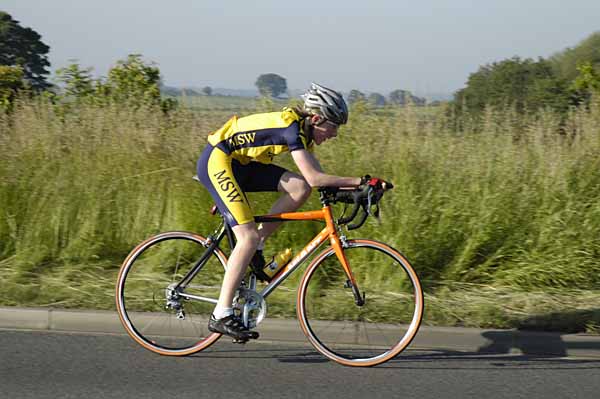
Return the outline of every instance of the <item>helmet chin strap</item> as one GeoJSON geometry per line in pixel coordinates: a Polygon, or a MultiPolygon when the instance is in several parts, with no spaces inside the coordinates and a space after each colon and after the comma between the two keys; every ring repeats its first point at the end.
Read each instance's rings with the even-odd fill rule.
{"type": "Polygon", "coordinates": [[[314,140],[314,127],[311,120],[311,116],[307,116],[304,120],[303,129],[306,135],[309,142],[314,140]]]}

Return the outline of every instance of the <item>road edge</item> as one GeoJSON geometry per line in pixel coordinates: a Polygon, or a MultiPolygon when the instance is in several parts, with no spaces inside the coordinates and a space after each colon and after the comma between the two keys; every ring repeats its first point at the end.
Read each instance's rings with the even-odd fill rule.
{"type": "MultiPolygon", "coordinates": [[[[476,354],[517,354],[536,356],[573,357],[600,358],[600,336],[584,334],[563,334],[559,333],[512,330],[484,329],[455,327],[436,327],[422,326],[409,348],[448,352],[466,352],[476,354]]],[[[122,335],[126,333],[115,311],[43,308],[0,307],[0,329],[117,334],[122,335]]],[[[261,339],[266,341],[287,342],[307,342],[296,319],[267,319],[256,328],[261,334],[261,339]]]]}

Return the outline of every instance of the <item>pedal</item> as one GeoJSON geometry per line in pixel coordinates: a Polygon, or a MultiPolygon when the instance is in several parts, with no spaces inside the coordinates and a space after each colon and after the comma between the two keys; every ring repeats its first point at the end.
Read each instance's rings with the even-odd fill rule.
{"type": "Polygon", "coordinates": [[[238,338],[240,339],[234,338],[232,339],[232,343],[240,344],[244,344],[248,342],[248,341],[252,339],[256,339],[259,337],[259,333],[255,331],[250,331],[248,336],[244,338],[238,338]]]}

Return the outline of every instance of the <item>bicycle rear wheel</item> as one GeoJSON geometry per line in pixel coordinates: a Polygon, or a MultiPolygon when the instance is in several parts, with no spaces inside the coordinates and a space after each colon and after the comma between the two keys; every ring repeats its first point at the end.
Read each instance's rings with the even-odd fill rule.
{"type": "Polygon", "coordinates": [[[422,289],[417,276],[406,258],[396,250],[382,243],[370,240],[349,240],[344,252],[355,277],[359,289],[365,300],[364,305],[357,305],[345,272],[332,247],[326,249],[318,255],[308,267],[303,277],[298,294],[297,313],[302,329],[313,346],[321,353],[330,359],[347,366],[373,366],[388,361],[404,350],[416,335],[421,322],[424,306],[422,289]]]}
{"type": "Polygon", "coordinates": [[[189,232],[167,232],[152,237],[137,246],[125,260],[119,273],[116,292],[117,311],[126,331],[134,340],[147,349],[163,355],[184,356],[203,350],[216,341],[222,335],[208,332],[207,324],[218,298],[227,260],[224,254],[217,248],[210,255],[199,272],[186,287],[178,291],[173,289],[199,261],[209,245],[204,237],[189,232]]]}

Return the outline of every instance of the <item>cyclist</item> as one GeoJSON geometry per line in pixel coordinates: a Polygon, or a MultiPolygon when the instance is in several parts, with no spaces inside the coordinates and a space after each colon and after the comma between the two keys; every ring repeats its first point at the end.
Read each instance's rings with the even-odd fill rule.
{"type": "Polygon", "coordinates": [[[318,161],[312,153],[313,147],[337,136],[339,126],[348,121],[348,108],[343,98],[338,92],[314,83],[303,96],[304,104],[302,108],[285,108],[279,112],[255,114],[240,118],[234,116],[219,129],[208,136],[208,143],[197,163],[198,178],[209,191],[222,215],[233,230],[237,241],[228,261],[218,301],[209,322],[208,330],[228,335],[241,342],[258,336],[257,332],[248,330],[234,313],[232,307],[233,298],[250,262],[255,270],[260,270],[265,263],[262,253],[266,239],[281,223],[267,223],[257,227],[245,192],[258,192],[277,191],[283,194],[270,209],[271,214],[295,211],[310,197],[312,187],[326,186],[337,187],[355,187],[364,182],[364,178],[335,176],[324,173],[318,161]],[[271,163],[275,156],[288,150],[302,175],[297,174],[271,163]]]}

